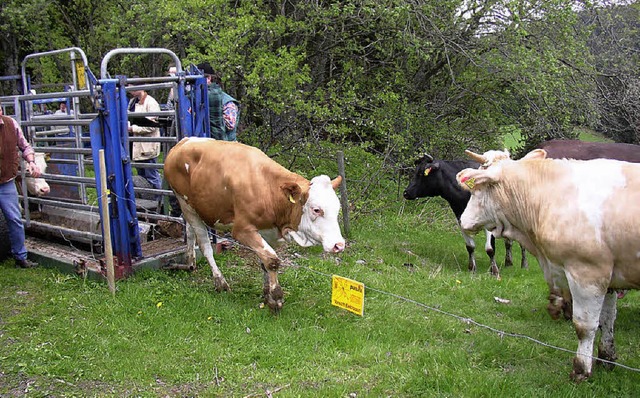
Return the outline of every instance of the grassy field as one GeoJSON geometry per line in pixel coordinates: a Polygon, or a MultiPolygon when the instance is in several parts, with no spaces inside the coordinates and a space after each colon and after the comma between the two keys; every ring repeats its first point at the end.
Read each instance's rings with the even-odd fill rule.
{"type": "MultiPolygon", "coordinates": [[[[262,275],[254,255],[238,245],[216,258],[233,291],[225,293],[215,293],[208,265],[203,260],[196,272],[145,271],[117,283],[117,293],[113,298],[104,283],[89,281],[51,269],[15,269],[11,260],[0,264],[0,397],[525,397],[637,397],[640,364],[637,316],[640,306],[636,291],[619,301],[616,334],[619,363],[634,369],[617,368],[610,372],[596,366],[592,379],[577,385],[568,380],[577,341],[572,322],[551,320],[546,311],[547,288],[535,259],[530,258],[530,269],[502,268],[500,280],[489,275],[482,235],[477,243],[478,274],[466,271],[467,253],[453,216],[443,199],[433,199],[410,202],[389,198],[387,208],[353,220],[347,250],[340,255],[326,255],[318,248],[305,249],[292,245],[279,250],[285,263],[279,279],[285,292],[285,307],[277,317],[261,307],[262,275]],[[366,284],[364,317],[357,316],[331,305],[331,277],[334,273],[366,284]]],[[[498,259],[504,258],[504,246],[498,242],[498,259]]],[[[600,140],[596,135],[580,135],[584,140],[600,140]]]]}
{"type": "MultiPolygon", "coordinates": [[[[148,271],[118,282],[115,298],[109,294],[106,284],[84,280],[49,269],[15,269],[11,260],[0,265],[0,396],[187,397],[535,397],[636,396],[640,374],[618,367],[611,371],[596,368],[592,379],[577,385],[568,380],[577,340],[571,322],[551,320],[546,311],[547,288],[534,258],[528,271],[515,267],[503,269],[501,280],[490,277],[486,255],[478,253],[479,272],[475,275],[466,272],[466,251],[449,209],[440,199],[414,202],[395,201],[384,212],[354,221],[347,250],[341,255],[325,255],[317,248],[286,247],[281,253],[289,265],[283,268],[280,280],[285,292],[285,307],[277,317],[260,307],[262,275],[254,258],[239,246],[218,256],[219,264],[233,290],[223,294],[214,292],[209,268],[203,263],[195,273],[148,271]],[[330,305],[332,273],[351,278],[367,285],[363,318],[330,305]],[[510,300],[506,305],[495,298],[510,300]]],[[[637,316],[640,305],[635,291],[619,302],[616,339],[620,363],[640,369],[637,316]]],[[[500,258],[505,249],[499,244],[500,258]]]]}

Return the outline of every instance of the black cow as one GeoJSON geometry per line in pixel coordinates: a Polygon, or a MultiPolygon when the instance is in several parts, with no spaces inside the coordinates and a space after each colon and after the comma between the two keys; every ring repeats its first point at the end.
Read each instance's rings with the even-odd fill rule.
{"type": "MultiPolygon", "coordinates": [[[[412,179],[403,194],[405,199],[410,200],[423,197],[431,197],[440,196],[448,202],[459,224],[460,217],[465,209],[470,197],[470,193],[462,189],[456,181],[456,174],[464,168],[480,168],[480,163],[464,160],[436,160],[431,156],[426,154],[415,162],[416,166],[412,179]]],[[[495,239],[488,231],[485,249],[490,260],[490,268],[492,275],[499,276],[499,270],[495,260],[495,239]]],[[[473,272],[477,271],[474,253],[475,245],[473,238],[461,230],[469,256],[468,269],[473,272]]],[[[505,240],[506,253],[505,266],[511,266],[513,262],[510,241],[505,240]]],[[[522,266],[527,268],[525,256],[522,266]]]]}

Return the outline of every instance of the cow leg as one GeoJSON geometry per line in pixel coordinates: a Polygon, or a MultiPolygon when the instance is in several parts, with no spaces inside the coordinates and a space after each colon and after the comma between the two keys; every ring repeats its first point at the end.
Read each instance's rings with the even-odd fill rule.
{"type": "Polygon", "coordinates": [[[572,319],[571,296],[566,280],[567,279],[563,268],[556,265],[552,264],[543,258],[538,258],[538,262],[543,271],[544,276],[549,288],[549,293],[547,310],[550,316],[555,320],[559,319],[562,313],[567,320],[572,319]]]}
{"type": "Polygon", "coordinates": [[[186,225],[187,251],[186,249],[187,262],[187,266],[191,269],[197,269],[196,258],[196,252],[195,248],[196,244],[196,239],[195,232],[191,224],[192,223],[187,222],[186,225]]]}
{"type": "Polygon", "coordinates": [[[576,355],[573,360],[573,369],[570,376],[573,381],[579,382],[585,380],[591,376],[592,368],[592,360],[594,341],[598,327],[600,315],[605,297],[606,290],[593,283],[580,283],[573,278],[568,270],[566,274],[573,301],[573,321],[578,339],[578,347],[576,355]]]}
{"type": "Polygon", "coordinates": [[[523,244],[519,244],[521,249],[521,268],[526,269],[530,268],[529,267],[528,261],[526,253],[526,249],[521,245],[523,244]]]}
{"type": "Polygon", "coordinates": [[[495,258],[495,238],[490,232],[485,230],[486,236],[485,246],[485,250],[490,260],[490,271],[493,276],[499,277],[499,269],[496,263],[495,258]]]}
{"type": "Polygon", "coordinates": [[[547,306],[547,310],[552,319],[556,320],[560,318],[560,314],[564,311],[563,310],[564,301],[560,292],[556,289],[551,289],[549,295],[548,300],[549,302],[547,306]]]}
{"type": "Polygon", "coordinates": [[[280,264],[280,260],[275,251],[262,237],[255,229],[251,228],[244,229],[236,220],[232,232],[234,239],[251,248],[257,254],[261,261],[262,267],[264,273],[263,292],[265,304],[274,312],[278,312],[283,307],[283,291],[279,283],[277,274],[280,264]]]}
{"type": "MultiPolygon", "coordinates": [[[[601,335],[600,341],[598,347],[598,358],[608,361],[614,361],[617,359],[614,342],[614,325],[617,312],[616,306],[618,297],[616,291],[610,290],[605,297],[599,320],[601,335]]],[[[613,369],[614,365],[607,362],[597,362],[609,370],[613,369]]]]}
{"type": "Polygon", "coordinates": [[[505,258],[504,265],[505,267],[509,267],[513,266],[513,262],[512,251],[513,241],[509,240],[511,239],[504,238],[505,252],[505,258]]]}
{"type": "Polygon", "coordinates": [[[557,287],[550,287],[549,302],[547,309],[550,316],[555,320],[559,319],[561,314],[567,320],[571,320],[572,318],[573,309],[571,295],[569,291],[565,289],[561,289],[557,287]]]}
{"type": "Polygon", "coordinates": [[[561,292],[563,299],[562,312],[566,320],[571,320],[573,317],[573,308],[572,299],[570,293],[570,291],[566,289],[561,291],[561,292]]]}
{"type": "MultiPolygon", "coordinates": [[[[476,271],[476,262],[474,253],[475,251],[475,242],[473,238],[467,234],[460,228],[462,234],[465,241],[466,247],[468,254],[468,270],[475,273],[476,271]]],[[[460,225],[458,220],[459,227],[460,225]]]]}
{"type": "MultiPolygon", "coordinates": [[[[513,265],[512,249],[513,245],[513,241],[505,238],[505,262],[504,264],[506,268],[513,265]]],[[[528,264],[528,260],[526,254],[526,249],[520,244],[519,244],[521,251],[521,269],[528,269],[529,265],[528,264]]]]}
{"type": "Polygon", "coordinates": [[[205,257],[211,268],[214,280],[215,289],[218,291],[227,291],[231,289],[218,267],[213,256],[213,249],[209,239],[207,227],[192,207],[187,204],[182,197],[177,197],[183,212],[183,216],[188,225],[187,232],[188,265],[195,267],[195,240],[202,253],[205,257]]]}

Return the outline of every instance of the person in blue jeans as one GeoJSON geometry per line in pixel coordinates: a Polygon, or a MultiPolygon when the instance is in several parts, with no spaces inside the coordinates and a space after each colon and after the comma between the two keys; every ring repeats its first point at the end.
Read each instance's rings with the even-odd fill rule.
{"type": "Polygon", "coordinates": [[[28,268],[38,265],[27,258],[27,251],[25,245],[25,233],[22,221],[22,216],[15,180],[18,173],[19,163],[19,150],[26,163],[27,171],[34,177],[39,177],[42,173],[34,161],[35,157],[34,150],[25,138],[20,126],[13,118],[4,115],[0,106],[0,208],[6,220],[10,243],[11,251],[17,267],[28,268]]]}

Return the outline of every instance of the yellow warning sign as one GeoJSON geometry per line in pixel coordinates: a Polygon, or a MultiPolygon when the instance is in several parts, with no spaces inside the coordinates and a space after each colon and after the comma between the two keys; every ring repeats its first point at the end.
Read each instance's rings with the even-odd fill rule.
{"type": "Polygon", "coordinates": [[[86,85],[85,70],[84,65],[80,63],[77,63],[76,66],[78,85],[78,89],[83,90],[81,89],[86,89],[86,85]]]}
{"type": "Polygon", "coordinates": [[[364,299],[364,292],[365,288],[364,284],[353,280],[335,275],[332,275],[332,305],[345,309],[361,316],[363,315],[364,299]]]}

